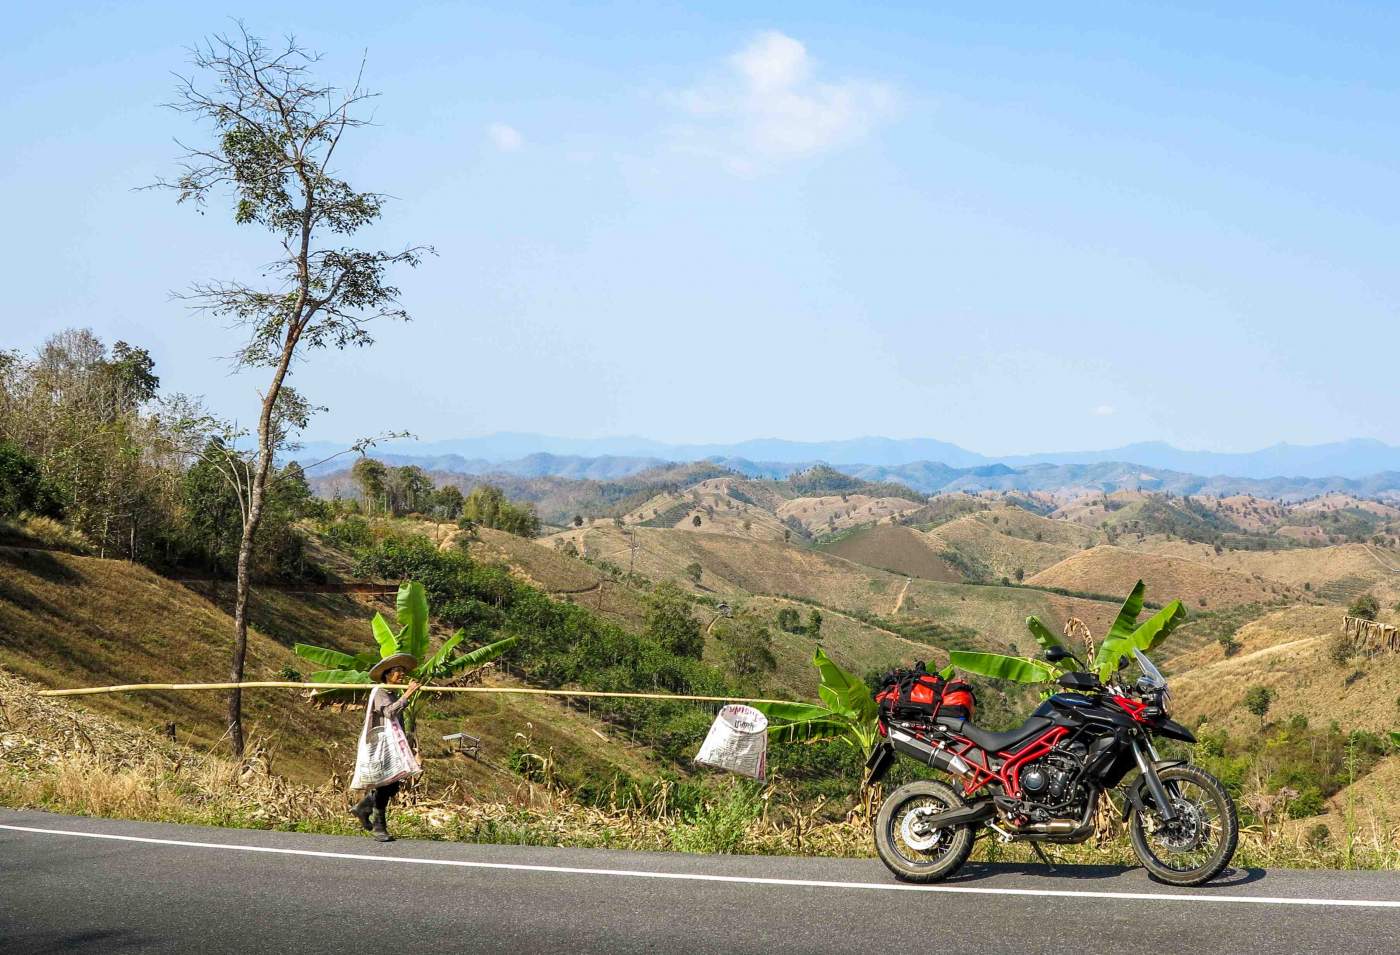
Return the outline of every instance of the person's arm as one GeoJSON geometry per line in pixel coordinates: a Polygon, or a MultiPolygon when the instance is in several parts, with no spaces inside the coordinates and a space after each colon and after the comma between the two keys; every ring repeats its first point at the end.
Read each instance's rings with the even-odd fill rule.
{"type": "Polygon", "coordinates": [[[382,706],[382,715],[386,718],[397,718],[417,691],[422,687],[421,683],[415,681],[408,684],[407,688],[403,695],[396,701],[382,706]]]}

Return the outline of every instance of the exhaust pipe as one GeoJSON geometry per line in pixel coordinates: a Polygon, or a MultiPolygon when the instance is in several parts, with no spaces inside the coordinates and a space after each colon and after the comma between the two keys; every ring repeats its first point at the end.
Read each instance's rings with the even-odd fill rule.
{"type": "Polygon", "coordinates": [[[959,756],[949,750],[940,742],[919,740],[895,727],[888,727],[888,739],[897,752],[960,778],[966,778],[971,772],[971,767],[959,756]]]}

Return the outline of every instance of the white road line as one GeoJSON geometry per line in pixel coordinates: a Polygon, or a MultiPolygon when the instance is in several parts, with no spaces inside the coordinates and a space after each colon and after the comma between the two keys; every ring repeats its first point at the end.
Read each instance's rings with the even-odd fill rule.
{"type": "Polygon", "coordinates": [[[333,859],[576,875],[604,876],[776,886],[958,894],[1180,902],[1384,908],[1400,909],[1400,900],[1379,900],[1299,898],[1235,895],[1089,891],[884,883],[793,879],[616,869],[503,863],[380,855],[200,842],[0,824],[0,829],[20,832],[194,848],[333,859]]]}

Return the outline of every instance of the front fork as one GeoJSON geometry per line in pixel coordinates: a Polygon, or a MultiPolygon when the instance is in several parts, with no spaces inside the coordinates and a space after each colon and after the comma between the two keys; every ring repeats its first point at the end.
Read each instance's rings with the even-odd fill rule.
{"type": "Polygon", "coordinates": [[[1155,769],[1155,764],[1158,760],[1158,755],[1150,740],[1142,735],[1136,735],[1132,741],[1133,751],[1136,763],[1157,806],[1159,817],[1167,823],[1176,819],[1178,815],[1173,802],[1155,769]]]}

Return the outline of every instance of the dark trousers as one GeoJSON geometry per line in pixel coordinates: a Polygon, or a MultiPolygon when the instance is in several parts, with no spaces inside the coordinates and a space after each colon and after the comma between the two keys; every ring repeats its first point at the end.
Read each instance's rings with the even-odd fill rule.
{"type": "Polygon", "coordinates": [[[375,788],[373,792],[373,800],[374,810],[379,813],[382,820],[385,816],[390,801],[401,789],[401,780],[375,788]]]}

